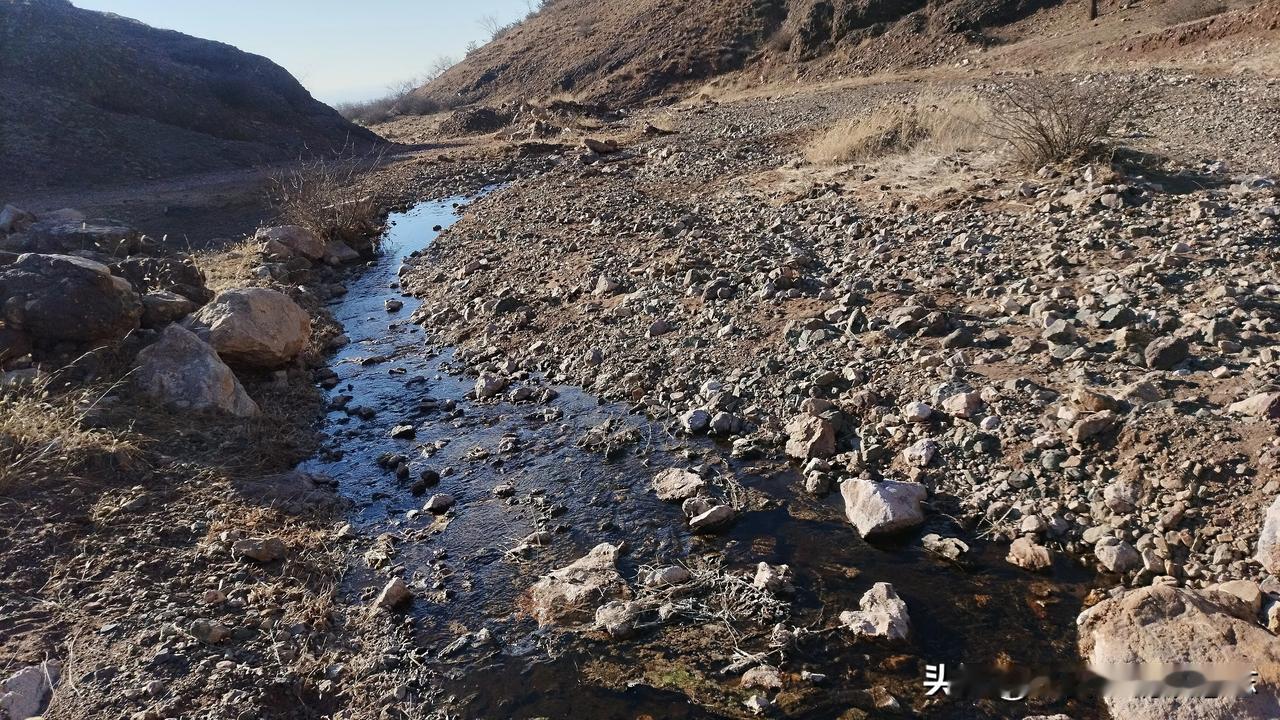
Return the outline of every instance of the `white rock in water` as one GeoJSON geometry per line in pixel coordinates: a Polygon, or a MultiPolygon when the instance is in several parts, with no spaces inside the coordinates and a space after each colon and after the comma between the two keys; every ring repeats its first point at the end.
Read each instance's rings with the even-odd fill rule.
{"type": "Polygon", "coordinates": [[[1052,555],[1048,548],[1038,544],[1030,537],[1020,537],[1012,543],[1006,560],[1012,564],[1021,568],[1034,571],[1049,568],[1052,564],[1052,555]]]}
{"type": "Polygon", "coordinates": [[[377,609],[390,610],[410,600],[412,595],[406,583],[399,576],[392,579],[387,583],[374,601],[373,607],[377,609]]]}
{"type": "Polygon", "coordinates": [[[531,607],[530,612],[539,625],[560,624],[578,621],[595,621],[595,609],[604,601],[629,597],[629,588],[615,568],[620,547],[607,543],[602,543],[594,548],[585,556],[565,567],[551,572],[537,581],[530,590],[531,607]]]}
{"type": "Polygon", "coordinates": [[[862,537],[892,533],[920,525],[925,520],[921,504],[927,496],[927,491],[923,484],[889,480],[877,482],[862,478],[857,478],[841,482],[841,492],[844,502],[847,519],[855,526],[862,537]]]}
{"type": "Polygon", "coordinates": [[[907,639],[910,634],[911,626],[906,604],[897,595],[890,583],[878,582],[859,600],[860,611],[845,611],[840,614],[840,620],[843,625],[853,632],[856,637],[872,637],[898,641],[907,639]]]}
{"type": "Polygon", "coordinates": [[[694,532],[709,532],[719,529],[733,520],[736,514],[732,508],[726,505],[716,505],[689,520],[690,529],[694,532]]]}
{"type": "Polygon", "coordinates": [[[705,484],[701,477],[692,472],[678,468],[667,468],[654,477],[652,483],[658,498],[665,501],[683,500],[697,496],[705,484]]]}
{"type": "Polygon", "coordinates": [[[424,507],[425,511],[435,514],[441,514],[445,512],[455,505],[455,500],[451,495],[445,494],[438,494],[431,496],[424,507]]]}

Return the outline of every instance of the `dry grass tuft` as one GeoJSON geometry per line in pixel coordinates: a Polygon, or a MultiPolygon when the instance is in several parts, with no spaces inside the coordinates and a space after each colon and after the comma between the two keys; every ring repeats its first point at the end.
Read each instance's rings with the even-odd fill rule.
{"type": "Polygon", "coordinates": [[[0,389],[0,495],[11,495],[51,478],[65,479],[68,475],[98,464],[115,464],[134,455],[138,448],[121,433],[86,427],[85,419],[102,397],[101,390],[80,390],[59,395],[42,383],[31,386],[0,389]]]}
{"type": "Polygon", "coordinates": [[[228,289],[245,286],[248,279],[252,278],[252,268],[259,264],[259,255],[260,243],[249,238],[239,242],[230,244],[215,250],[209,250],[193,255],[192,260],[206,276],[206,286],[215,293],[228,289]]]}
{"type": "Polygon", "coordinates": [[[992,111],[984,129],[991,137],[1009,145],[1020,165],[1031,168],[1067,163],[1102,155],[1108,149],[1113,130],[1122,116],[1128,114],[1143,95],[1133,88],[1119,86],[1115,87],[1067,82],[1041,82],[1033,84],[998,86],[986,91],[992,111]]]}
{"type": "Polygon", "coordinates": [[[954,93],[931,97],[920,97],[911,102],[877,108],[864,117],[839,122],[817,137],[805,150],[806,158],[817,164],[842,164],[916,152],[945,154],[980,143],[983,139],[982,126],[987,113],[985,105],[979,97],[969,93],[954,93]]]}

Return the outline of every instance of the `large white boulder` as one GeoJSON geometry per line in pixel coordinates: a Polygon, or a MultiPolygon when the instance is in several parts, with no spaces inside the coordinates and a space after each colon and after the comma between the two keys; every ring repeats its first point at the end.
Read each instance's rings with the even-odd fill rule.
{"type": "Polygon", "coordinates": [[[259,415],[259,407],[247,394],[233,372],[220,358],[213,348],[202,341],[193,333],[176,324],[165,328],[157,342],[142,350],[138,355],[139,366],[133,374],[134,382],[142,392],[177,408],[198,410],[215,409],[240,417],[259,415]]]}
{"type": "Polygon", "coordinates": [[[862,478],[845,480],[841,485],[841,493],[844,501],[846,516],[863,537],[892,533],[920,525],[925,520],[921,504],[927,496],[927,489],[919,483],[886,480],[878,482],[862,478]]]}
{"type": "Polygon", "coordinates": [[[1263,672],[1254,695],[1246,691],[1234,697],[1177,699],[1124,697],[1123,686],[1108,694],[1106,701],[1113,717],[1129,720],[1275,720],[1280,704],[1274,669],[1280,666],[1280,639],[1257,624],[1251,609],[1237,598],[1222,592],[1199,592],[1165,586],[1151,586],[1127,592],[1088,609],[1079,616],[1080,652],[1094,673],[1117,680],[1139,663],[1148,671],[1155,671],[1158,664],[1193,663],[1222,672],[1223,665],[1236,664],[1247,672],[1255,668],[1263,672]]]}
{"type": "Polygon", "coordinates": [[[244,288],[224,291],[194,315],[197,321],[208,326],[212,345],[225,362],[235,366],[255,368],[274,368],[288,363],[304,349],[310,337],[310,318],[306,311],[283,293],[265,288],[244,288]]]}

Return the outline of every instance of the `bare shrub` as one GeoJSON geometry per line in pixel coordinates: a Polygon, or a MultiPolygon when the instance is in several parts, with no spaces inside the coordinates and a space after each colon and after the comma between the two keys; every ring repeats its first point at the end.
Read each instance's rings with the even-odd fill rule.
{"type": "Polygon", "coordinates": [[[837,123],[816,138],[806,149],[806,156],[814,163],[844,163],[918,151],[946,153],[982,140],[981,124],[986,109],[977,97],[968,93],[952,93],[947,95],[920,97],[905,103],[877,108],[867,116],[837,123]]]}
{"type": "Polygon", "coordinates": [[[0,495],[13,495],[48,478],[69,479],[68,475],[92,466],[97,461],[110,462],[131,456],[138,450],[128,439],[110,431],[86,427],[85,418],[105,392],[88,390],[57,394],[44,382],[29,386],[0,388],[0,495]]]}
{"type": "Polygon", "coordinates": [[[368,101],[337,104],[334,108],[347,120],[365,125],[375,125],[403,116],[431,114],[451,109],[451,105],[419,92],[418,88],[435,79],[458,63],[452,56],[442,55],[436,58],[422,77],[408,79],[389,88],[386,95],[368,101]]]}
{"type": "Polygon", "coordinates": [[[268,182],[268,200],[282,223],[307,227],[325,240],[344,242],[357,249],[369,247],[380,233],[382,221],[380,206],[372,197],[364,195],[357,180],[361,174],[381,164],[383,153],[381,151],[362,157],[341,156],[300,161],[297,165],[273,173],[268,182]]]}
{"type": "Polygon", "coordinates": [[[1108,146],[1113,129],[1119,119],[1131,110],[1142,94],[1135,89],[1126,87],[1105,87],[1095,84],[1086,85],[1066,82],[1043,82],[1039,83],[993,87],[985,92],[992,110],[984,131],[993,138],[1008,144],[1021,164],[1033,168],[1074,161],[1101,154],[1108,146]]]}

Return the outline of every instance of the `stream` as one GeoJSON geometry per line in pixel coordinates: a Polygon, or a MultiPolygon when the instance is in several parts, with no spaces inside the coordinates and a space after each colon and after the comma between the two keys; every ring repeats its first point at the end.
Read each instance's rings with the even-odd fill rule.
{"type": "MultiPolygon", "coordinates": [[[[1087,585],[1081,571],[1060,567],[1052,580],[1020,571],[1003,561],[1003,549],[966,535],[936,512],[919,532],[888,542],[866,543],[844,519],[838,491],[822,499],[807,495],[794,467],[774,457],[748,461],[730,458],[728,445],[671,435],[664,427],[571,387],[549,385],[538,376],[518,372],[513,386],[532,389],[530,400],[475,401],[466,397],[476,383],[451,348],[435,346],[428,332],[409,320],[419,302],[401,294],[396,280],[403,260],[424,249],[457,218],[468,200],[454,197],[392,215],[381,256],[348,282],[348,292],[330,308],[352,341],[331,360],[341,381],[331,391],[324,450],[300,469],[339,479],[341,493],[354,504],[350,523],[363,537],[396,536],[392,566],[401,566],[414,591],[415,639],[438,664],[440,691],[455,717],[496,718],[706,718],[751,716],[742,702],[754,692],[739,687],[740,673],[720,673],[734,659],[722,641],[727,634],[744,648],[760,646],[773,624],[729,632],[678,619],[643,629],[628,641],[537,626],[522,607],[525,593],[540,575],[569,563],[601,542],[626,543],[619,570],[634,587],[640,566],[711,561],[730,571],[752,573],[760,561],[789,564],[795,588],[788,625],[813,630],[781,663],[789,685],[776,698],[784,716],[801,718],[880,717],[883,713],[865,691],[878,684],[894,694],[907,718],[1013,718],[1067,711],[1075,720],[1100,717],[1097,707],[1065,702],[1048,705],[923,697],[925,663],[1005,663],[1032,668],[1050,667],[1076,656],[1074,621],[1087,585]],[[691,535],[678,505],[658,501],[649,482],[660,469],[706,465],[741,489],[746,501],[736,521],[718,535],[691,535]],[[903,646],[856,642],[834,628],[839,611],[852,609],[874,582],[890,582],[909,607],[914,637],[903,646]],[[609,419],[636,428],[639,440],[611,459],[577,445],[582,435],[609,419]],[[974,548],[964,566],[925,553],[918,538],[928,532],[961,537],[974,548]],[[549,532],[551,544],[518,555],[507,552],[536,530],[549,532]],[[422,511],[428,497],[447,492],[457,504],[443,517],[422,511]],[[486,628],[493,642],[457,645],[456,638],[486,628]],[[801,681],[801,669],[826,675],[823,682],[801,681]],[[496,497],[495,486],[511,485],[511,497],[496,497]],[[388,311],[386,300],[404,302],[398,311],[388,311]]],[[[384,574],[362,569],[352,584],[360,589],[378,584],[384,574]]]]}

